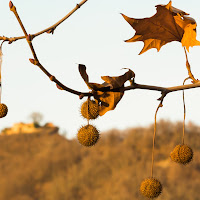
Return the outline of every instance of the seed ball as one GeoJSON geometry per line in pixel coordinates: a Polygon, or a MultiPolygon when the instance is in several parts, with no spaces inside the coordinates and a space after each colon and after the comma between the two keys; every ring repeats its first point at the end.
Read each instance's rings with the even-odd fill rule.
{"type": "Polygon", "coordinates": [[[86,101],[82,104],[81,109],[81,115],[85,118],[90,120],[91,119],[96,119],[99,115],[99,106],[97,101],[91,100],[90,99],[86,101]]]}
{"type": "Polygon", "coordinates": [[[170,156],[172,161],[182,164],[184,164],[184,165],[189,163],[192,160],[193,156],[193,152],[191,148],[187,145],[183,144],[179,145],[177,145],[171,153],[170,156]]]}
{"type": "Polygon", "coordinates": [[[99,131],[92,125],[88,125],[81,127],[78,132],[77,136],[79,143],[83,145],[88,147],[92,146],[96,144],[99,138],[99,131]]]}
{"type": "Polygon", "coordinates": [[[6,116],[8,111],[8,109],[6,105],[2,103],[0,105],[0,118],[2,118],[6,116]]]}
{"type": "Polygon", "coordinates": [[[161,194],[162,190],[162,186],[161,184],[157,179],[153,178],[148,178],[146,179],[141,183],[140,190],[143,195],[144,196],[148,198],[155,198],[159,196],[161,194]]]}

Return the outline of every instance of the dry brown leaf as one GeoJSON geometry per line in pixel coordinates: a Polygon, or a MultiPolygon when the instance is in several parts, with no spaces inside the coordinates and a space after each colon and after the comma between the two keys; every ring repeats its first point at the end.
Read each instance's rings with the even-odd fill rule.
{"type": "Polygon", "coordinates": [[[197,39],[196,41],[196,24],[189,24],[185,27],[184,31],[185,30],[183,37],[181,43],[182,41],[182,45],[183,47],[184,45],[189,53],[189,47],[191,47],[195,46],[200,45],[200,43],[197,39]]]}
{"type": "MultiPolygon", "coordinates": [[[[141,54],[152,48],[156,48],[159,51],[162,46],[168,43],[173,41],[177,41],[182,42],[182,40],[184,33],[189,29],[185,29],[188,25],[189,24],[196,24],[195,20],[193,18],[187,17],[188,13],[178,9],[171,6],[171,1],[166,5],[158,5],[156,6],[157,10],[157,13],[153,16],[149,18],[138,19],[130,18],[122,14],[124,18],[132,27],[136,32],[134,36],[130,39],[125,41],[128,42],[144,41],[144,46],[141,52],[139,53],[141,54]]],[[[193,42],[196,41],[196,36],[192,31],[192,34],[190,34],[193,38],[183,44],[184,47],[186,43],[187,45],[186,47],[188,51],[190,46],[198,45],[198,42],[193,42]]]]}
{"type": "Polygon", "coordinates": [[[190,24],[196,24],[196,22],[193,18],[185,16],[182,16],[178,14],[179,15],[174,16],[175,22],[183,29],[185,29],[186,26],[190,24]]]}
{"type": "Polygon", "coordinates": [[[108,111],[113,110],[114,110],[116,106],[123,96],[124,93],[122,92],[105,92],[97,91],[98,98],[100,99],[101,103],[101,105],[99,111],[99,115],[102,116],[108,111]]]}
{"type": "Polygon", "coordinates": [[[183,11],[172,6],[172,1],[168,1],[170,2],[166,5],[160,5],[163,6],[169,10],[174,14],[180,14],[181,16],[188,15],[189,15],[189,14],[183,11]]]}
{"type": "Polygon", "coordinates": [[[103,76],[101,77],[103,81],[104,80],[106,83],[110,84],[112,89],[122,87],[127,80],[130,80],[135,77],[135,73],[131,70],[129,68],[129,71],[124,74],[120,76],[113,77],[107,76],[103,76]]]}
{"type": "Polygon", "coordinates": [[[108,89],[111,87],[107,84],[106,84],[90,83],[89,81],[89,77],[86,71],[86,66],[82,64],[78,64],[80,65],[78,66],[80,74],[83,79],[87,85],[89,89],[97,91],[98,90],[108,89]]]}
{"type": "Polygon", "coordinates": [[[159,50],[160,52],[160,48],[167,43],[164,41],[159,40],[155,39],[148,39],[144,41],[144,46],[142,50],[139,54],[140,55],[148,50],[152,48],[156,48],[158,52],[159,50]]]}
{"type": "Polygon", "coordinates": [[[122,15],[127,22],[136,30],[135,36],[127,41],[127,42],[144,41],[148,39],[155,39],[159,40],[164,41],[167,43],[173,41],[181,41],[181,40],[183,33],[183,29],[179,26],[174,23],[174,19],[170,10],[166,9],[164,6],[158,5],[157,8],[157,12],[154,16],[150,18],[138,19],[130,18],[122,14],[122,15]]]}
{"type": "Polygon", "coordinates": [[[78,64],[80,65],[77,67],[79,67],[79,71],[81,75],[81,76],[86,83],[90,82],[89,81],[89,78],[86,71],[86,66],[82,64],[78,64]]]}
{"type": "Polygon", "coordinates": [[[102,77],[102,78],[105,82],[102,84],[95,83],[91,83],[89,82],[89,78],[86,71],[86,66],[84,65],[79,65],[79,71],[83,79],[89,88],[90,89],[92,89],[94,94],[94,98],[101,102],[99,113],[101,117],[103,115],[108,111],[110,110],[114,110],[116,106],[123,96],[124,94],[124,92],[119,92],[107,91],[111,89],[121,88],[124,84],[126,81],[130,80],[135,77],[135,73],[131,70],[130,69],[123,75],[115,77],[105,76],[102,77]]]}

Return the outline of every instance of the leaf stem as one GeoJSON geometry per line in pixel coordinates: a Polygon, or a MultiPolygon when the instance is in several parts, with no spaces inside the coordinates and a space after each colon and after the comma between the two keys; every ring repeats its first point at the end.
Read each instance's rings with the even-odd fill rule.
{"type": "Polygon", "coordinates": [[[186,60],[186,69],[187,67],[189,77],[193,80],[193,83],[195,83],[199,82],[199,80],[194,78],[193,74],[192,74],[190,65],[188,59],[186,48],[184,45],[184,49],[186,60]]]}

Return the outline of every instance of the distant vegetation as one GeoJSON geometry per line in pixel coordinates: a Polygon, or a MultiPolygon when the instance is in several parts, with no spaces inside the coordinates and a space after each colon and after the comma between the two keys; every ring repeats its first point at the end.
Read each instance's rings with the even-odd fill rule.
{"type": "MultiPolygon", "coordinates": [[[[96,146],[89,148],[81,146],[76,139],[72,140],[68,140],[58,134],[48,134],[44,132],[33,134],[20,134],[0,136],[0,200],[142,200],[147,199],[140,195],[139,188],[140,184],[143,179],[149,177],[150,173],[153,126],[128,129],[123,131],[116,130],[112,130],[106,133],[102,133],[99,141],[96,146]]],[[[173,123],[166,121],[159,121],[157,131],[155,158],[155,167],[154,174],[162,183],[164,188],[161,196],[156,199],[161,200],[200,200],[199,190],[200,186],[200,127],[194,125],[190,123],[186,127],[186,136],[185,143],[191,146],[194,151],[194,159],[188,166],[181,166],[170,161],[169,156],[174,147],[181,142],[182,128],[182,123],[173,123]]]]}

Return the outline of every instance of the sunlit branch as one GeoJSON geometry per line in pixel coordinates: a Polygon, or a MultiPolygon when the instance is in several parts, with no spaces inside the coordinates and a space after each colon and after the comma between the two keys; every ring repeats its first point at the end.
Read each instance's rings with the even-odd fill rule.
{"type": "Polygon", "coordinates": [[[129,86],[119,89],[115,89],[114,91],[120,91],[118,90],[125,91],[135,89],[141,89],[152,90],[168,93],[176,91],[184,90],[194,88],[200,87],[200,82],[196,82],[196,83],[185,85],[176,86],[170,87],[161,87],[157,86],[145,85],[134,83],[133,85],[129,86]]]}
{"type": "MultiPolygon", "coordinates": [[[[71,93],[77,95],[81,98],[91,96],[93,96],[93,92],[82,92],[75,90],[72,89],[68,87],[63,84],[47,71],[39,61],[38,59],[32,43],[33,36],[27,34],[26,30],[20,18],[14,5],[10,1],[10,7],[11,11],[13,11],[25,35],[26,39],[28,43],[34,58],[35,59],[29,59],[32,64],[36,65],[48,76],[50,80],[56,83],[59,87],[61,89],[71,93]]],[[[184,85],[169,87],[163,87],[147,85],[138,84],[134,82],[129,86],[112,89],[108,88],[102,88],[98,90],[102,91],[106,91],[105,92],[109,91],[116,92],[124,92],[129,90],[140,89],[151,90],[158,91],[162,93],[162,97],[163,95],[165,96],[169,93],[176,91],[184,90],[194,88],[200,87],[200,82],[198,81],[192,84],[184,85]]],[[[83,1],[81,2],[85,2],[87,1],[83,1]]]]}
{"type": "Polygon", "coordinates": [[[86,2],[87,2],[87,0],[83,0],[78,4],[76,5],[74,9],[73,9],[64,17],[56,23],[53,25],[37,33],[33,34],[34,38],[35,37],[42,34],[46,32],[51,33],[55,32],[54,31],[57,27],[59,25],[63,22],[69,17],[77,10],[86,2]]]}
{"type": "MultiPolygon", "coordinates": [[[[85,3],[87,2],[87,0],[83,0],[78,4],[76,5],[74,9],[73,9],[65,16],[57,22],[51,26],[45,29],[34,34],[31,34],[32,39],[46,32],[47,33],[51,33],[53,34],[55,29],[63,22],[68,18],[76,11],[85,3]]],[[[13,42],[21,39],[25,39],[26,37],[27,36],[12,37],[0,36],[0,40],[7,41],[10,43],[12,43],[13,42]]],[[[12,7],[12,2],[11,3],[10,1],[9,6],[12,7]]]]}
{"type": "Polygon", "coordinates": [[[84,95],[91,96],[91,94],[89,93],[82,93],[78,91],[72,89],[65,86],[52,75],[45,69],[39,61],[37,57],[36,53],[32,44],[32,38],[31,36],[27,34],[26,30],[17,12],[16,8],[11,1],[9,5],[10,6],[10,10],[13,12],[17,19],[25,35],[26,39],[28,43],[32,53],[34,57],[34,59],[30,59],[30,62],[35,65],[36,65],[48,76],[50,80],[54,82],[64,90],[68,91],[69,92],[80,96],[81,94],[84,95]]]}

